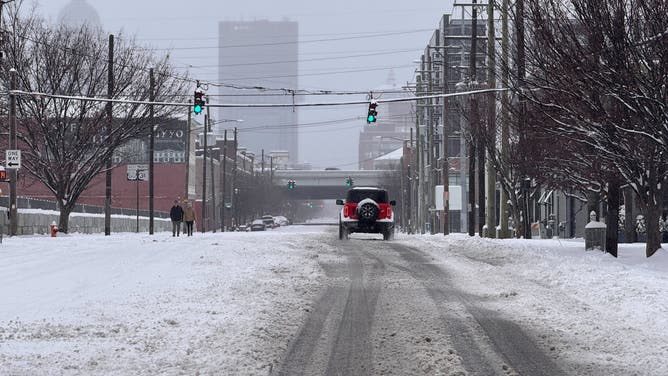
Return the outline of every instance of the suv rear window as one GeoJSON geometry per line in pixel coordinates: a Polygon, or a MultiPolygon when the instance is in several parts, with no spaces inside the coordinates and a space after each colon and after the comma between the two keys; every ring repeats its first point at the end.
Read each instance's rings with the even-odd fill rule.
{"type": "Polygon", "coordinates": [[[388,193],[384,190],[361,190],[353,189],[348,191],[346,199],[346,202],[352,202],[356,203],[364,199],[369,198],[373,200],[378,203],[388,203],[388,193]]]}

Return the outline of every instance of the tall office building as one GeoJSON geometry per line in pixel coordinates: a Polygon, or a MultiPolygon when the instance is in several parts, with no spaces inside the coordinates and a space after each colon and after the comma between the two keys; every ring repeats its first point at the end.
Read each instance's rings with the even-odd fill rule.
{"type": "MultiPolygon", "coordinates": [[[[261,21],[237,22],[224,21],[219,23],[219,79],[222,84],[217,102],[238,104],[251,103],[291,104],[296,100],[288,91],[298,87],[298,23],[289,21],[261,21]]],[[[222,108],[215,121],[220,122],[213,132],[220,133],[224,127],[228,129],[234,124],[225,121],[244,120],[233,125],[239,128],[239,145],[245,147],[259,157],[262,150],[266,153],[277,151],[288,151],[291,163],[298,162],[298,114],[295,107],[275,107],[273,108],[222,108]]]]}

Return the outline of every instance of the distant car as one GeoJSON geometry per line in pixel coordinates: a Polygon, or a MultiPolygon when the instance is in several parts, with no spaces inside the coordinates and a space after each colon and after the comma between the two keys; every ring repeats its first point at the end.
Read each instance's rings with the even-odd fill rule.
{"type": "Polygon", "coordinates": [[[250,225],[250,231],[264,231],[266,230],[266,226],[264,221],[261,219],[254,219],[250,225]]]}
{"type": "Polygon", "coordinates": [[[268,228],[275,228],[277,225],[273,216],[269,215],[263,215],[261,218],[261,219],[268,228]]]}
{"type": "Polygon", "coordinates": [[[248,225],[244,225],[242,224],[237,227],[236,231],[241,231],[243,232],[248,231],[248,225]]]}
{"type": "Polygon", "coordinates": [[[289,220],[284,216],[274,216],[274,221],[280,226],[285,226],[289,225],[289,220]]]}
{"type": "Polygon", "coordinates": [[[338,200],[335,202],[343,207],[339,215],[339,239],[347,239],[350,233],[378,233],[382,234],[384,240],[389,240],[393,238],[394,234],[394,215],[392,207],[396,205],[395,201],[390,201],[386,190],[374,187],[356,187],[351,189],[347,193],[346,200],[338,200]]]}

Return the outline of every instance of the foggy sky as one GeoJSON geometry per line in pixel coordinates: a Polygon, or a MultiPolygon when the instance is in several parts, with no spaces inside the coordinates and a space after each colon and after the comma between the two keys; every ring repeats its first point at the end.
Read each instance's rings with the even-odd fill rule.
{"type": "MultiPolygon", "coordinates": [[[[398,86],[413,80],[416,65],[413,61],[418,59],[443,13],[453,13],[452,0],[420,0],[416,1],[396,0],[339,0],[333,1],[279,0],[195,1],[173,0],[85,0],[98,11],[104,30],[115,34],[122,30],[125,35],[135,35],[140,43],[156,48],[174,48],[169,53],[173,64],[188,70],[192,78],[218,83],[218,69],[217,34],[219,21],[288,20],[299,22],[300,41],[321,40],[316,42],[299,43],[299,89],[324,90],[373,90],[385,85],[392,65],[398,86]],[[391,54],[350,58],[345,56],[391,51],[391,54]],[[330,74],[334,71],[373,69],[386,68],[371,71],[330,74]],[[390,34],[380,37],[369,37],[369,33],[390,34]],[[337,59],[310,61],[302,61],[308,59],[319,59],[324,57],[337,59]],[[334,41],[322,41],[322,39],[354,38],[334,41]]],[[[358,153],[357,139],[365,123],[366,106],[351,106],[331,108],[299,109],[300,124],[359,117],[342,124],[304,128],[300,133],[299,147],[300,160],[313,163],[314,168],[337,167],[344,169],[357,169],[358,153]]],[[[45,17],[55,21],[60,10],[70,0],[40,0],[38,4],[40,13],[45,17]]],[[[322,97],[309,96],[301,100],[305,102],[324,101],[322,97]]],[[[339,97],[326,100],[363,100],[365,97],[339,97]]],[[[378,116],[382,122],[382,106],[378,116]]]]}

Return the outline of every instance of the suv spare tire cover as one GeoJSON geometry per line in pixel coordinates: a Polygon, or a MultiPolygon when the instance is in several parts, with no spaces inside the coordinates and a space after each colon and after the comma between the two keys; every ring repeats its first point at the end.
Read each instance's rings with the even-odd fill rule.
{"type": "Polygon", "coordinates": [[[379,214],[379,208],[377,203],[373,200],[369,198],[360,201],[357,206],[357,212],[359,220],[366,221],[375,221],[379,214]]]}

